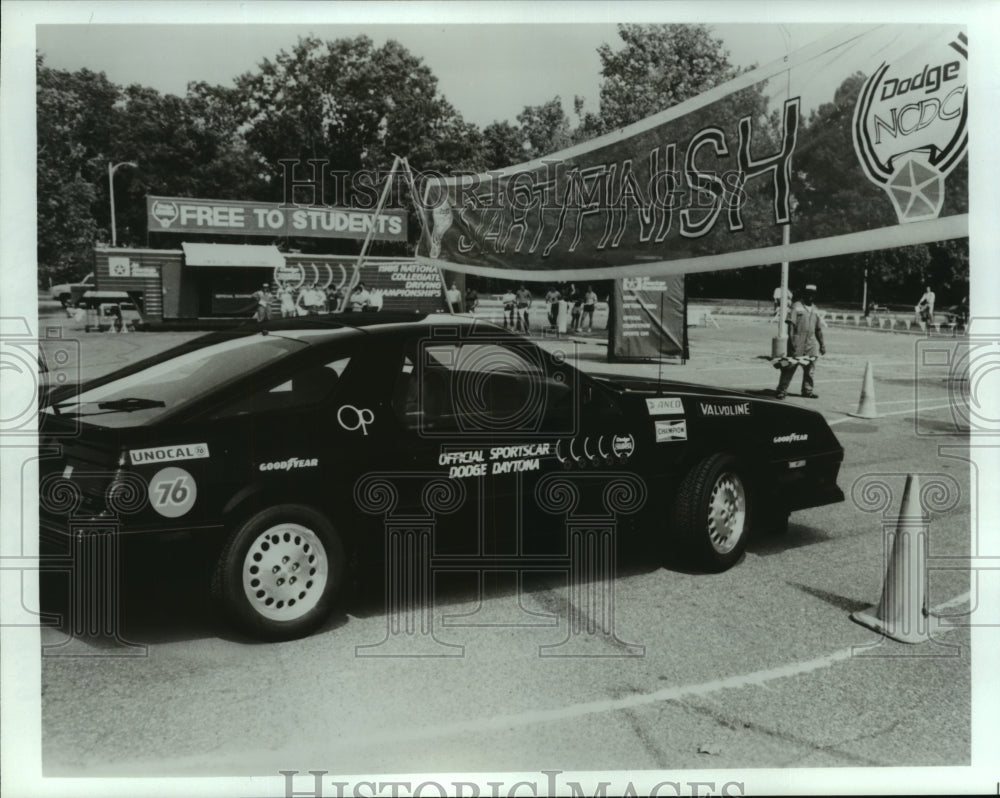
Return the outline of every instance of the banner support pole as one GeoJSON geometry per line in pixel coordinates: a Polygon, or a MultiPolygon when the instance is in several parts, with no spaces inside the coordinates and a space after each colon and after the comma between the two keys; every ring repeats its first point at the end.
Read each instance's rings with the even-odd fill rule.
{"type": "MultiPolygon", "coordinates": [[[[417,195],[417,188],[414,180],[412,171],[409,166],[408,160],[404,158],[402,162],[406,178],[410,187],[412,199],[417,206],[416,210],[421,223],[421,227],[426,231],[423,209],[419,205],[420,201],[417,195]]],[[[437,271],[442,288],[442,293],[449,313],[454,313],[455,309],[448,297],[448,289],[442,268],[437,265],[437,271]]]]}
{"type": "Polygon", "coordinates": [[[401,160],[400,156],[396,155],[389,173],[384,187],[373,215],[373,222],[371,228],[366,235],[355,266],[353,278],[347,282],[344,295],[336,312],[341,312],[348,307],[351,295],[360,281],[360,270],[375,233],[376,224],[387,200],[391,187],[393,177],[401,160]]]}
{"type": "MultiPolygon", "coordinates": [[[[772,358],[784,357],[787,353],[787,331],[786,327],[789,272],[789,262],[784,260],[781,264],[781,287],[779,304],[778,327],[778,335],[772,339],[772,358]]],[[[790,223],[783,225],[782,234],[782,244],[787,247],[790,242],[790,223]]]]}

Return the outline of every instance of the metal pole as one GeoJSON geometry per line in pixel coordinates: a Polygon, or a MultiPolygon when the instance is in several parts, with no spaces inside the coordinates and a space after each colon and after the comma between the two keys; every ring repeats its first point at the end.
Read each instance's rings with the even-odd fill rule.
{"type": "Polygon", "coordinates": [[[357,263],[356,270],[360,280],[360,269],[364,261],[364,258],[370,245],[375,233],[376,224],[385,204],[391,188],[393,177],[401,161],[400,155],[395,157],[377,206],[374,212],[374,217],[372,226],[366,235],[357,263]]]}
{"type": "Polygon", "coordinates": [[[138,164],[135,162],[120,162],[117,164],[113,164],[109,160],[108,165],[109,195],[110,204],[111,240],[111,244],[113,248],[116,246],[117,237],[116,232],[115,207],[113,177],[116,170],[122,166],[131,166],[137,168],[138,164]]]}
{"type": "Polygon", "coordinates": [[[863,285],[862,312],[867,312],[867,287],[868,269],[865,265],[864,272],[863,285]]]}
{"type": "Polygon", "coordinates": [[[116,230],[115,213],[114,192],[113,181],[114,167],[110,161],[108,164],[108,170],[111,223],[111,244],[113,249],[116,245],[116,230]]]}
{"type": "MultiPolygon", "coordinates": [[[[778,334],[772,340],[772,357],[784,357],[787,353],[787,330],[786,326],[789,271],[789,263],[786,259],[781,265],[781,290],[779,303],[778,334]]],[[[790,242],[790,224],[784,224],[782,243],[787,247],[790,242]]]]}

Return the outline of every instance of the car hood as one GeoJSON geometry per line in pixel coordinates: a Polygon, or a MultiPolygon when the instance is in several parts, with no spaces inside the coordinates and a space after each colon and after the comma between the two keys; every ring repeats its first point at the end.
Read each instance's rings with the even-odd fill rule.
{"type": "Polygon", "coordinates": [[[748,400],[759,400],[769,398],[734,389],[713,387],[683,382],[650,380],[645,378],[624,375],[601,373],[592,373],[588,375],[609,386],[623,392],[653,395],[660,394],[685,395],[705,397],[730,397],[748,400]]]}

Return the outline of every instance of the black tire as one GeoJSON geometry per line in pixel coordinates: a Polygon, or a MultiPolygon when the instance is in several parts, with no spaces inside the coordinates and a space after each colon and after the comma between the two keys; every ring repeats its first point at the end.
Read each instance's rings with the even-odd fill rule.
{"type": "Polygon", "coordinates": [[[227,615],[238,628],[256,638],[272,641],[287,640],[305,636],[316,630],[329,615],[344,584],[346,569],[345,549],[339,535],[326,517],[312,508],[295,504],[274,505],[253,515],[231,534],[220,554],[212,579],[212,593],[227,615]]]}
{"type": "Polygon", "coordinates": [[[720,572],[729,569],[743,556],[749,538],[754,510],[750,485],[739,460],[732,454],[718,453],[707,457],[697,463],[683,478],[677,491],[671,513],[670,538],[680,542],[683,550],[696,568],[711,572],[720,572]]]}

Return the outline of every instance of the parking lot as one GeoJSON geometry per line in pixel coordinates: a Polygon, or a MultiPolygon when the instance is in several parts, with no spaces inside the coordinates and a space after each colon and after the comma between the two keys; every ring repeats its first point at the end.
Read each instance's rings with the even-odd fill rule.
{"type": "MultiPolygon", "coordinates": [[[[360,584],[344,610],[311,638],[274,645],[253,645],[222,632],[183,562],[165,558],[162,579],[126,572],[121,640],[74,638],[57,626],[42,629],[42,754],[46,776],[271,776],[288,769],[304,774],[296,790],[310,787],[309,769],[339,774],[420,772],[730,770],[752,786],[754,768],[968,765],[971,755],[970,633],[964,617],[971,607],[969,571],[943,567],[970,554],[971,490],[968,456],[967,384],[925,351],[956,352],[963,339],[834,327],[827,332],[827,353],[816,369],[817,399],[787,398],[824,414],[847,451],[839,480],[847,502],[792,514],[788,534],[752,540],[744,561],[721,575],[661,567],[638,552],[622,553],[613,582],[613,634],[562,578],[497,578],[482,586],[444,579],[434,592],[429,625],[400,636],[390,625],[379,590],[360,584]],[[944,620],[928,641],[914,646],[893,642],[851,621],[850,614],[878,602],[886,570],[885,529],[894,529],[907,473],[938,487],[929,521],[927,605],[944,620]],[[866,362],[872,366],[878,418],[855,418],[866,362]]],[[[756,318],[732,316],[689,330],[691,359],[686,365],[608,364],[599,337],[542,340],[546,348],[561,348],[585,370],[637,374],[765,393],[774,389],[778,375],[766,359],[774,326],[756,318]]],[[[183,340],[193,333],[84,334],[56,308],[42,307],[38,326],[54,335],[43,347],[71,352],[58,368],[92,377],[183,340]]]]}

